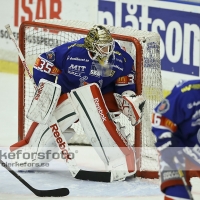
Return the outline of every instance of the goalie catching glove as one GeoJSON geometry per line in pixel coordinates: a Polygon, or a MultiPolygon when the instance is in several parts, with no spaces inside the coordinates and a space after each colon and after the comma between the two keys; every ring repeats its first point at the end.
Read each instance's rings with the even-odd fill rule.
{"type": "Polygon", "coordinates": [[[118,105],[118,107],[122,112],[122,113],[128,117],[131,122],[132,126],[134,126],[140,123],[143,114],[143,110],[145,102],[145,101],[142,95],[135,96],[137,95],[132,91],[126,91],[122,93],[122,95],[115,93],[114,92],[114,96],[118,105]]]}

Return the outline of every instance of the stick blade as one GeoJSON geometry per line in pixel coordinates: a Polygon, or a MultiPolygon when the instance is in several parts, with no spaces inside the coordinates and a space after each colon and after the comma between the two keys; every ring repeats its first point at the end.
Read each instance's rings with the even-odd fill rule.
{"type": "Polygon", "coordinates": [[[67,188],[58,188],[60,189],[46,190],[37,190],[33,191],[36,196],[43,197],[60,197],[67,196],[69,193],[69,189],[67,188]]]}

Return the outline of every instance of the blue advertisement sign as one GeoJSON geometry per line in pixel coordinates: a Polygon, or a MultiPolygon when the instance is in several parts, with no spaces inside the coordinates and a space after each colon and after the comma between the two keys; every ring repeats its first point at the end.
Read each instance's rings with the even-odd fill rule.
{"type": "Polygon", "coordinates": [[[200,7],[196,6],[180,5],[177,10],[173,7],[173,3],[160,2],[158,7],[158,1],[150,1],[149,6],[148,3],[143,4],[133,0],[132,1],[124,0],[99,0],[98,11],[98,22],[104,24],[115,26],[127,27],[131,27],[138,30],[151,31],[159,33],[161,38],[160,40],[161,50],[161,62],[162,70],[197,76],[199,76],[200,56],[200,7]],[[187,6],[188,11],[186,11],[185,6],[187,6]],[[193,13],[191,9],[195,10],[193,13]],[[181,9],[182,6],[185,9],[181,9]],[[197,7],[198,9],[193,9],[197,7]],[[197,11],[199,10],[199,14],[197,11]]]}

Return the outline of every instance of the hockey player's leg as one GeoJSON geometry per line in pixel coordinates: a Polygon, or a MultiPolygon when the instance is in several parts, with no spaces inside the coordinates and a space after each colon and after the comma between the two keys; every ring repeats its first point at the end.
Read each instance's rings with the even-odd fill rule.
{"type": "MultiPolygon", "coordinates": [[[[178,170],[171,169],[171,167],[162,159],[162,155],[160,158],[160,167],[161,185],[161,190],[165,195],[165,200],[189,200],[190,198],[188,192],[185,187],[183,182],[179,175],[178,170]]],[[[191,192],[192,185],[191,187],[190,180],[191,177],[189,171],[186,164],[185,170],[186,168],[187,170],[188,171],[183,171],[187,184],[191,192]]]]}
{"type": "Polygon", "coordinates": [[[120,124],[114,122],[111,115],[108,110],[106,106],[100,90],[97,84],[91,84],[74,90],[70,93],[74,104],[76,105],[79,115],[80,115],[79,120],[90,142],[95,149],[101,159],[107,167],[111,172],[111,181],[116,180],[120,180],[125,178],[134,174],[136,170],[135,161],[135,155],[134,150],[129,144],[124,136],[123,131],[123,127],[120,126],[120,124]]]}
{"type": "MultiPolygon", "coordinates": [[[[190,198],[186,190],[184,189],[186,188],[182,185],[174,185],[176,186],[171,186],[166,188],[165,191],[165,200],[190,200],[190,198]]],[[[191,186],[189,187],[190,189],[191,191],[191,186]]]]}

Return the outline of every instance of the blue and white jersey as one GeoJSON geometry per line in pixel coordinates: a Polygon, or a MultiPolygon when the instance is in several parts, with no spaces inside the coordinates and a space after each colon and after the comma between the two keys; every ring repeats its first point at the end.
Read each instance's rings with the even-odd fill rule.
{"type": "Polygon", "coordinates": [[[84,38],[80,39],[80,40],[67,43],[57,47],[48,52],[42,53],[37,59],[34,66],[33,72],[33,76],[37,85],[41,78],[43,78],[53,82],[55,82],[57,76],[57,83],[62,87],[62,93],[66,93],[71,91],[71,90],[82,86],[89,83],[97,83],[100,87],[103,94],[109,92],[115,92],[120,94],[124,91],[129,90],[135,91],[135,85],[134,80],[135,76],[135,72],[133,69],[134,61],[129,54],[122,49],[116,41],[113,55],[111,55],[108,61],[109,65],[112,65],[112,71],[108,77],[103,77],[97,69],[99,64],[98,61],[92,59],[90,52],[83,47],[84,42],[84,38]]]}
{"type": "Polygon", "coordinates": [[[182,81],[177,84],[172,90],[170,95],[168,96],[155,108],[153,116],[152,129],[153,132],[159,141],[159,136],[166,132],[172,132],[172,137],[174,136],[178,137],[182,141],[185,146],[193,147],[197,143],[200,147],[200,80],[192,80],[188,81],[182,81]]]}

